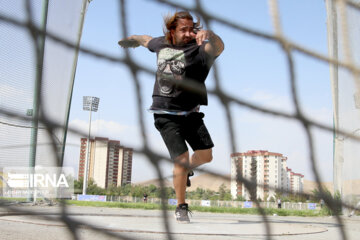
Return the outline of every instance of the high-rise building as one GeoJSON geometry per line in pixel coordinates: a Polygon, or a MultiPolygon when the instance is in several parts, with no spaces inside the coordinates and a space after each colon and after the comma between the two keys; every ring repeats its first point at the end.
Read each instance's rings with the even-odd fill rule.
{"type": "Polygon", "coordinates": [[[276,189],[282,190],[285,192],[302,192],[303,175],[297,173],[293,173],[287,166],[287,158],[281,154],[277,153],[259,150],[259,151],[252,150],[244,153],[235,153],[231,154],[231,193],[234,199],[241,196],[247,200],[249,200],[253,197],[267,200],[276,195],[276,189]],[[258,187],[247,189],[244,183],[239,180],[241,176],[252,183],[256,183],[258,187]]]}
{"type": "Polygon", "coordinates": [[[120,158],[119,166],[121,162],[123,164],[119,167],[118,177],[118,180],[117,180],[119,184],[123,185],[131,183],[132,169],[132,161],[133,151],[131,148],[127,148],[123,147],[120,152],[120,158]],[[121,173],[120,171],[121,169],[121,173]]]}
{"type": "Polygon", "coordinates": [[[303,191],[304,177],[305,176],[299,173],[295,173],[293,172],[292,171],[290,180],[291,184],[291,189],[290,189],[292,193],[296,194],[298,193],[302,193],[303,191]]]}
{"type": "MultiPolygon", "coordinates": [[[[103,188],[107,188],[111,186],[120,186],[131,183],[132,163],[132,157],[133,151],[132,149],[121,146],[119,141],[111,140],[104,138],[97,137],[90,140],[90,153],[88,167],[88,180],[93,179],[98,186],[103,188]]],[[[87,140],[86,138],[81,138],[80,156],[79,165],[79,173],[78,175],[79,179],[84,177],[87,140]]]]}

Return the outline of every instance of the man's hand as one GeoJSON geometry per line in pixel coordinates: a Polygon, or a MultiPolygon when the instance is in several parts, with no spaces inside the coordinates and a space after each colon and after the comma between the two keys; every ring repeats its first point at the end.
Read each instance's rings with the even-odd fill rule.
{"type": "Polygon", "coordinates": [[[202,45],[204,41],[208,40],[208,41],[205,46],[205,51],[209,54],[213,56],[219,56],[222,52],[224,49],[224,44],[220,37],[210,30],[201,30],[197,32],[196,37],[196,41],[198,45],[202,45]]]}
{"type": "Polygon", "coordinates": [[[206,30],[199,30],[196,35],[196,41],[199,46],[202,45],[203,41],[208,40],[209,40],[211,34],[213,34],[212,31],[206,30]]]}

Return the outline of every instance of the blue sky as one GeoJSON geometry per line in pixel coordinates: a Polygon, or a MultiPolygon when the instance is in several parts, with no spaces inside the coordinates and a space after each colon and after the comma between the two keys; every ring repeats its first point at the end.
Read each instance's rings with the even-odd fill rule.
{"type": "MultiPolygon", "coordinates": [[[[210,28],[222,38],[225,44],[225,52],[215,61],[223,90],[234,97],[275,110],[293,113],[294,107],[291,98],[289,74],[285,55],[278,43],[252,36],[238,31],[219,23],[211,23],[210,28]]],[[[95,96],[100,98],[99,112],[93,114],[92,135],[107,137],[118,140],[124,145],[130,147],[142,147],[142,140],[140,136],[134,85],[128,70],[124,65],[101,60],[81,53],[78,62],[70,120],[70,126],[79,128],[85,132],[88,126],[88,112],[82,111],[82,96],[95,96]]],[[[264,150],[281,153],[288,158],[288,166],[296,172],[304,174],[306,179],[314,179],[311,170],[305,133],[298,122],[259,113],[241,106],[231,105],[234,120],[237,151],[264,150]]],[[[298,1],[280,0],[279,5],[283,33],[289,39],[304,47],[325,55],[327,55],[326,14],[324,0],[306,0],[298,1]]],[[[298,90],[301,106],[308,117],[328,125],[332,126],[332,107],[329,65],[299,53],[293,53],[298,90]]],[[[93,0],[89,5],[83,30],[81,45],[116,56],[124,56],[124,50],[117,46],[117,40],[122,39],[118,0],[93,0]]],[[[205,9],[211,14],[223,19],[252,29],[270,34],[274,33],[268,2],[264,0],[228,0],[224,1],[214,0],[201,1],[205,9]]],[[[230,160],[231,148],[223,108],[217,97],[209,96],[209,105],[200,109],[206,114],[205,121],[215,144],[213,162],[204,168],[226,174],[230,174],[230,160]]],[[[162,35],[163,16],[176,10],[166,5],[144,0],[127,1],[126,10],[129,35],[136,34],[147,34],[155,37],[162,35]]],[[[150,107],[154,76],[143,73],[139,75],[142,87],[141,92],[144,102],[143,112],[151,147],[157,152],[167,155],[167,151],[158,132],[153,125],[152,115],[145,110],[150,107]]],[[[332,180],[332,134],[315,129],[315,146],[319,169],[324,180],[328,181],[332,180]]],[[[155,174],[145,157],[135,154],[133,169],[133,182],[154,178],[155,174]]],[[[130,49],[130,53],[138,63],[155,70],[156,55],[144,48],[130,49]]],[[[79,156],[79,148],[70,144],[80,145],[79,137],[70,135],[66,155],[66,165],[77,167],[79,156]]],[[[215,85],[212,71],[206,82],[208,89],[213,89],[215,85]]],[[[171,175],[171,164],[162,163],[164,175],[171,175]]],[[[191,7],[195,1],[173,1],[191,7]]]]}

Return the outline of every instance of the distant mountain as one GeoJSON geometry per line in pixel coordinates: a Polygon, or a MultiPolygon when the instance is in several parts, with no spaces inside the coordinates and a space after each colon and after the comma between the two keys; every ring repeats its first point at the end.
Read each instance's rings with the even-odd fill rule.
{"type": "MultiPolygon", "coordinates": [[[[318,189],[317,182],[315,181],[308,180],[304,179],[304,184],[303,189],[304,193],[311,194],[312,194],[313,190],[318,189]]],[[[322,184],[323,188],[329,190],[332,194],[333,192],[333,183],[331,182],[322,182],[322,184]]]]}
{"type": "MultiPolygon", "coordinates": [[[[152,179],[150,180],[134,183],[132,184],[135,185],[140,185],[144,186],[155,185],[157,187],[161,186],[160,185],[160,180],[158,179],[152,179]]],[[[172,180],[170,182],[168,179],[164,179],[165,188],[166,187],[173,187],[172,180]]]]}
{"type": "Polygon", "coordinates": [[[198,188],[207,189],[214,191],[218,191],[220,186],[223,184],[225,185],[226,189],[230,190],[230,174],[221,176],[222,177],[212,175],[212,174],[207,173],[196,176],[196,175],[190,178],[191,182],[191,187],[187,188],[188,191],[195,191],[197,187],[198,188]]]}
{"type": "MultiPolygon", "coordinates": [[[[223,184],[225,185],[228,190],[230,190],[230,175],[225,175],[222,177],[214,176],[208,173],[199,175],[197,177],[197,172],[195,172],[195,176],[191,177],[191,187],[187,188],[187,191],[195,191],[198,187],[203,189],[207,189],[215,191],[218,191],[219,187],[223,184]]],[[[159,179],[153,179],[151,180],[134,183],[134,185],[139,185],[148,186],[152,184],[158,187],[160,186],[160,182],[159,179]]],[[[172,178],[164,180],[166,188],[167,187],[173,187],[172,180],[172,178]]]]}
{"type": "MultiPolygon", "coordinates": [[[[344,194],[351,193],[355,195],[360,195],[360,179],[356,179],[358,180],[345,180],[344,185],[343,183],[343,188],[342,190],[344,194]]],[[[311,194],[313,190],[318,188],[317,183],[314,181],[306,180],[305,178],[304,183],[304,191],[305,193],[309,193],[311,194]]],[[[333,182],[324,182],[323,181],[322,186],[328,190],[333,194],[333,182]]]]}

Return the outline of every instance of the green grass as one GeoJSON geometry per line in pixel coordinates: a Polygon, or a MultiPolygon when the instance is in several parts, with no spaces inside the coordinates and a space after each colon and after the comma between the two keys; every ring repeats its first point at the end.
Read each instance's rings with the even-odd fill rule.
{"type": "MultiPolygon", "coordinates": [[[[245,208],[223,207],[207,207],[195,206],[190,208],[193,209],[191,210],[202,212],[224,213],[239,214],[248,214],[257,215],[261,214],[261,213],[258,208],[245,208]]],[[[266,215],[273,215],[275,214],[279,216],[311,216],[321,216],[320,212],[315,210],[290,210],[284,209],[264,208],[266,209],[262,209],[266,215]]]]}
{"type": "MultiPolygon", "coordinates": [[[[134,208],[139,209],[158,210],[162,209],[162,206],[158,204],[146,203],[131,203],[109,202],[95,202],[85,201],[67,200],[66,204],[70,205],[81,206],[100,207],[121,208],[134,208]]],[[[195,206],[191,206],[192,211],[204,212],[221,213],[244,214],[260,215],[259,209],[255,208],[245,208],[223,207],[211,207],[195,206]]],[[[273,215],[275,214],[279,216],[300,216],[307,217],[324,216],[327,214],[322,211],[312,210],[292,210],[282,209],[266,208],[268,209],[263,209],[266,215],[273,215]]],[[[175,206],[167,205],[167,210],[175,210],[175,206]]]]}
{"type": "Polygon", "coordinates": [[[27,198],[14,198],[0,197],[0,201],[7,202],[23,202],[27,201],[27,198]]]}
{"type": "Polygon", "coordinates": [[[69,200],[65,200],[66,204],[70,205],[81,206],[100,207],[119,208],[129,208],[146,209],[150,210],[161,209],[161,205],[157,204],[147,203],[131,203],[111,202],[101,202],[85,201],[69,200]]]}

